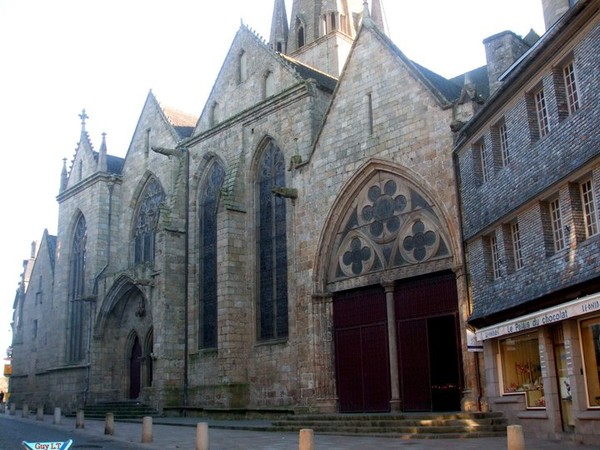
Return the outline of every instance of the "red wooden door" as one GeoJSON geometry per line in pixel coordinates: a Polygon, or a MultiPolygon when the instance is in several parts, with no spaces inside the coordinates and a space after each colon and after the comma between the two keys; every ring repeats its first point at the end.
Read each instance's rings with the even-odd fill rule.
{"type": "Polygon", "coordinates": [[[403,411],[431,411],[431,388],[428,351],[427,328],[425,319],[402,321],[397,322],[397,333],[402,406],[403,411]]]}
{"type": "Polygon", "coordinates": [[[381,288],[370,288],[335,295],[333,304],[334,316],[334,329],[336,368],[336,378],[340,412],[382,412],[389,411],[390,391],[389,367],[385,295],[381,288]]]}

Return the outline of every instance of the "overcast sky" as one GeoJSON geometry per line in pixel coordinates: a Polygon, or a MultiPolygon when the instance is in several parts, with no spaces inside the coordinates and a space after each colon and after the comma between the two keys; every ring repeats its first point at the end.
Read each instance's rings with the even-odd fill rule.
{"type": "MultiPolygon", "coordinates": [[[[228,49],[242,21],[268,40],[274,0],[0,0],[0,140],[3,174],[0,180],[4,201],[1,238],[0,281],[0,358],[9,344],[12,307],[23,260],[29,256],[31,241],[40,239],[45,228],[55,235],[57,220],[57,196],[63,157],[71,161],[80,133],[80,111],[85,108],[88,115],[87,129],[96,149],[100,148],[101,132],[107,132],[108,153],[119,156],[125,155],[147,93],[151,89],[162,104],[199,115],[228,49]]],[[[383,0],[390,37],[407,56],[435,72],[449,78],[485,64],[484,38],[505,30],[524,35],[532,28],[541,35],[544,31],[540,0],[431,0],[425,1],[383,0]]],[[[288,16],[291,12],[292,0],[286,0],[288,16]]]]}

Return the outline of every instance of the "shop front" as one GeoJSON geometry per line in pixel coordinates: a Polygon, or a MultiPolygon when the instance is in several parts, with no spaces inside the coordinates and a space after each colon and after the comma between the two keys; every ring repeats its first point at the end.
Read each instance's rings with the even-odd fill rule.
{"type": "Polygon", "coordinates": [[[484,342],[485,362],[485,379],[490,410],[503,412],[511,422],[520,423],[525,430],[545,438],[553,438],[569,435],[579,441],[595,445],[600,444],[600,293],[596,293],[578,299],[478,330],[477,338],[484,342]]]}

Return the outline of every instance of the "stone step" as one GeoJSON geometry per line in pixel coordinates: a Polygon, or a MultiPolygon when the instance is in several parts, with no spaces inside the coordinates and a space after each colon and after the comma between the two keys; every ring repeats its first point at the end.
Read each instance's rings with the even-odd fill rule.
{"type": "Polygon", "coordinates": [[[457,412],[455,413],[412,413],[390,414],[345,414],[288,416],[286,419],[273,421],[272,425],[273,431],[283,431],[296,432],[302,428],[310,428],[319,433],[330,434],[367,435],[374,436],[378,435],[408,439],[413,438],[440,438],[491,437],[506,436],[506,429],[507,421],[501,413],[469,413],[457,412]]]}
{"type": "Polygon", "coordinates": [[[88,405],[84,408],[84,416],[88,418],[97,419],[104,419],[107,413],[113,413],[115,419],[137,419],[146,416],[152,416],[156,417],[160,414],[151,407],[137,402],[103,402],[100,403],[88,405]]]}

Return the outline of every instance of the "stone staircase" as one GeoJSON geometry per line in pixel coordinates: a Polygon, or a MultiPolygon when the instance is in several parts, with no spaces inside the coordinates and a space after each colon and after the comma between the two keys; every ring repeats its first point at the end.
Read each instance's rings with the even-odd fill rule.
{"type": "Polygon", "coordinates": [[[85,418],[96,419],[104,419],[109,412],[113,413],[115,419],[123,420],[130,419],[139,419],[148,416],[158,417],[159,413],[151,407],[135,401],[126,401],[122,402],[101,402],[91,405],[87,405],[84,409],[84,414],[85,418]]]}
{"type": "Polygon", "coordinates": [[[507,420],[503,417],[502,413],[484,412],[467,413],[458,412],[456,413],[410,413],[388,414],[349,414],[289,416],[285,419],[272,421],[272,431],[281,431],[296,432],[303,428],[309,428],[320,434],[361,435],[395,437],[404,439],[463,438],[494,437],[506,437],[507,420]]]}

